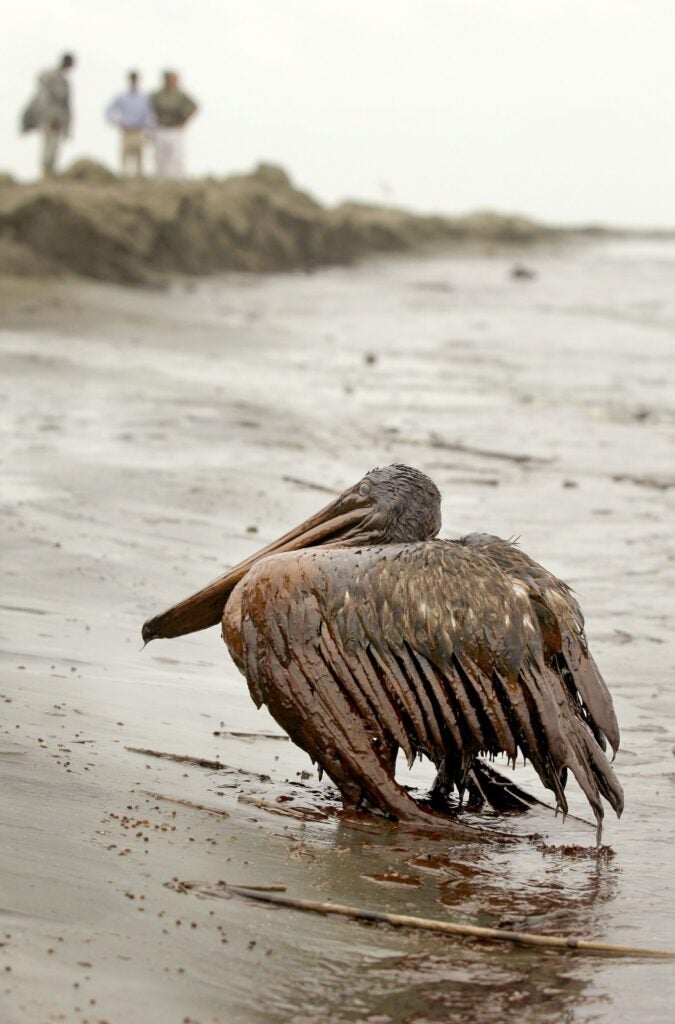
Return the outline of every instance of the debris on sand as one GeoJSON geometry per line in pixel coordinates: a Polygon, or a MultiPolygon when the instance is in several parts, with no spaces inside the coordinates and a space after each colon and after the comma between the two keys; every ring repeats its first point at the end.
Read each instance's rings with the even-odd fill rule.
{"type": "Polygon", "coordinates": [[[197,895],[224,898],[235,895],[283,907],[324,915],[336,915],[361,922],[383,924],[393,927],[441,933],[467,939],[494,941],[584,953],[620,956],[636,956],[669,959],[675,959],[675,951],[619,945],[579,938],[548,935],[479,926],[429,918],[391,913],[334,903],[298,899],[288,896],[220,882],[213,884],[185,881],[183,890],[193,891],[197,895]]]}
{"type": "Polygon", "coordinates": [[[251,805],[263,810],[276,814],[301,820],[308,820],[319,821],[328,819],[328,814],[317,809],[291,806],[287,806],[251,796],[246,794],[240,794],[238,797],[238,802],[251,805]]]}
{"type": "MultiPolygon", "coordinates": [[[[284,893],[287,887],[279,883],[238,883],[236,888],[248,891],[263,893],[284,893]]],[[[182,894],[186,894],[200,889],[205,884],[197,881],[193,881],[181,880],[175,876],[169,881],[164,883],[164,887],[171,890],[182,894]]],[[[224,886],[226,883],[218,883],[218,886],[224,886]]]]}
{"type": "Polygon", "coordinates": [[[125,750],[154,758],[168,760],[180,763],[190,764],[214,771],[220,771],[254,777],[260,781],[269,781],[269,776],[254,772],[238,767],[232,767],[217,760],[184,754],[178,754],[146,748],[138,748],[130,746],[125,746],[125,750]]]}
{"type": "Polygon", "coordinates": [[[213,731],[212,735],[223,738],[232,738],[250,740],[262,740],[289,741],[289,737],[283,734],[267,733],[231,730],[224,730],[221,729],[213,731]]]}
{"type": "Polygon", "coordinates": [[[170,802],[223,817],[230,817],[229,812],[223,809],[214,807],[182,798],[174,797],[148,790],[142,790],[145,794],[156,800],[170,802]]]}
{"type": "Polygon", "coordinates": [[[149,757],[171,760],[180,763],[188,763],[213,770],[217,771],[222,770],[230,771],[234,770],[223,764],[219,761],[187,755],[182,755],[153,750],[148,748],[139,748],[127,746],[124,748],[131,752],[142,754],[149,757]]]}
{"type": "Polygon", "coordinates": [[[510,274],[511,278],[517,280],[533,280],[537,276],[536,271],[522,263],[515,263],[511,269],[510,274]]]}

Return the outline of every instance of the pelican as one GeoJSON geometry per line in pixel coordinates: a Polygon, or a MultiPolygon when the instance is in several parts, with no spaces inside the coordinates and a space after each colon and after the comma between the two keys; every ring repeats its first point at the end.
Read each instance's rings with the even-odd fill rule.
{"type": "Polygon", "coordinates": [[[257,707],[266,705],[273,718],[335,784],[346,808],[373,811],[399,821],[436,827],[455,789],[461,798],[467,786],[498,807],[522,807],[533,801],[485,762],[502,753],[514,764],[519,755],[530,761],[564,815],[568,809],[564,788],[570,770],[594,812],[600,841],[604,798],[620,817],[624,797],[606,754],[608,743],[615,754],[620,736],[611,696],[589,651],[582,613],[568,586],[522,552],[514,543],[482,533],[451,540],[439,539],[441,495],[429,476],[411,467],[394,465],[374,470],[309,519],[191,596],[144,623],[142,639],[171,638],[221,624],[223,637],[257,707]],[[438,770],[431,803],[418,802],[394,778],[399,748],[411,766],[417,756],[426,756],[438,770]]]}

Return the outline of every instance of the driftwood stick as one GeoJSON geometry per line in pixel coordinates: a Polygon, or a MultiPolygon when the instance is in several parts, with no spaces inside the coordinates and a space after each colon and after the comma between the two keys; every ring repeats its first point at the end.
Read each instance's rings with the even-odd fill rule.
{"type": "Polygon", "coordinates": [[[225,730],[216,730],[212,732],[214,736],[230,738],[249,739],[266,739],[278,741],[289,741],[289,736],[278,734],[252,732],[225,730]]]}
{"type": "MultiPolygon", "coordinates": [[[[200,896],[225,899],[230,898],[230,894],[227,890],[227,883],[219,882],[212,885],[199,881],[181,880],[174,877],[171,881],[164,883],[165,887],[184,893],[193,892],[200,896]]],[[[285,893],[287,888],[285,884],[275,883],[238,883],[236,888],[242,890],[263,893],[285,893]]]]}
{"type": "Polygon", "coordinates": [[[188,763],[215,770],[228,770],[228,766],[216,760],[212,760],[188,755],[182,755],[153,750],[148,748],[138,748],[129,746],[125,746],[126,750],[144,755],[150,757],[166,759],[181,763],[188,763]]]}
{"type": "Polygon", "coordinates": [[[270,812],[300,820],[325,820],[329,816],[322,811],[311,809],[304,810],[290,806],[286,806],[245,794],[238,795],[238,802],[250,805],[270,812]]]}
{"type": "Polygon", "coordinates": [[[279,906],[325,915],[334,915],[371,923],[387,924],[392,927],[434,932],[473,939],[511,942],[515,944],[596,954],[658,958],[675,960],[675,951],[619,945],[583,939],[506,930],[377,911],[352,906],[299,899],[279,894],[230,885],[221,881],[216,888],[191,882],[190,888],[202,894],[216,897],[231,894],[279,906]]]}
{"type": "Polygon", "coordinates": [[[165,801],[200,810],[223,817],[230,817],[229,811],[189,800],[170,796],[147,790],[141,791],[154,799],[165,801]]]}
{"type": "Polygon", "coordinates": [[[232,766],[216,760],[153,750],[148,748],[140,748],[125,746],[126,750],[150,757],[165,759],[180,763],[187,763],[216,771],[223,771],[250,777],[261,782],[269,781],[269,776],[242,768],[232,766]]]}

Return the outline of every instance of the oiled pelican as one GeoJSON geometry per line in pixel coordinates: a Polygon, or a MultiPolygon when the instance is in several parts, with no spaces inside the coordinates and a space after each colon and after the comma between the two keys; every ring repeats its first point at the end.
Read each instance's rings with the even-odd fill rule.
{"type": "Polygon", "coordinates": [[[481,754],[528,758],[564,813],[568,809],[564,789],[569,768],[592,806],[600,833],[604,797],[620,815],[624,796],[605,754],[607,741],[616,752],[619,732],[610,694],[589,652],[579,607],[567,586],[509,542],[479,533],[456,540],[436,540],[441,524],[439,491],[426,474],[397,464],[371,472],[311,518],[190,597],[144,624],[143,640],[182,635],[222,623],[223,636],[258,708],[264,703],[277,722],[335,783],[346,806],[376,809],[397,820],[438,823],[438,816],[419,804],[394,780],[396,754],[401,747],[411,765],[416,755],[426,755],[438,769],[437,792],[462,791],[471,778],[480,790],[504,782],[477,758],[481,754]]]}

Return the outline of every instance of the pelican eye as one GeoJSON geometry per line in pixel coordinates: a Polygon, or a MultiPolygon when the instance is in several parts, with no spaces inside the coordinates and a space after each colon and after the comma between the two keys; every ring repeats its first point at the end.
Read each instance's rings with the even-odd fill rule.
{"type": "Polygon", "coordinates": [[[362,481],[358,487],[358,493],[362,496],[366,496],[370,495],[372,489],[371,484],[367,481],[362,481]]]}

